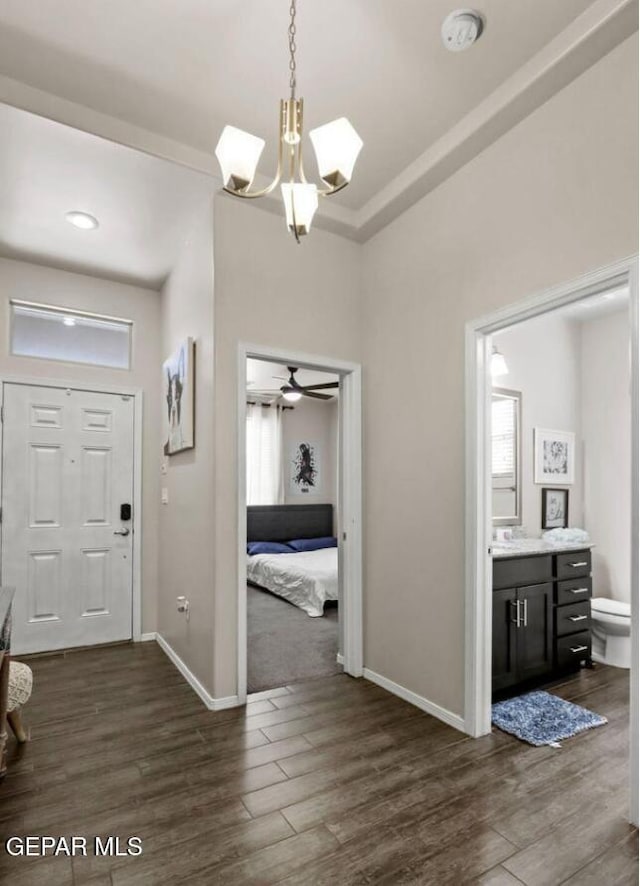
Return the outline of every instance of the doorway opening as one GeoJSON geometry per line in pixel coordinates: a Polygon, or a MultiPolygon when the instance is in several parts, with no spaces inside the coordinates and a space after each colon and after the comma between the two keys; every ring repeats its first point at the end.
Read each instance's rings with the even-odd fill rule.
{"type": "Polygon", "coordinates": [[[251,358],[247,362],[246,482],[247,498],[247,689],[250,694],[317,677],[331,676],[342,672],[339,627],[338,500],[339,376],[251,358]]]}
{"type": "MultiPolygon", "coordinates": [[[[629,597],[630,621],[629,691],[627,699],[631,729],[631,821],[638,823],[638,394],[638,304],[636,259],[621,262],[467,325],[467,558],[465,723],[467,731],[476,737],[491,732],[492,692],[500,681],[518,685],[523,676],[542,681],[592,660],[592,624],[596,621],[590,596],[612,598],[629,597]],[[540,330],[556,312],[566,319],[608,314],[617,299],[622,299],[622,319],[631,349],[623,347],[627,368],[626,379],[621,381],[630,423],[620,422],[619,435],[626,435],[628,502],[626,510],[626,539],[618,538],[621,563],[605,565],[603,555],[609,544],[599,523],[596,483],[585,489],[585,439],[589,438],[590,476],[598,476],[607,466],[590,458],[602,441],[594,439],[599,419],[588,403],[582,427],[580,395],[575,395],[573,415],[570,397],[557,418],[539,426],[530,409],[535,405],[523,390],[499,391],[498,399],[492,396],[492,383],[506,386],[509,376],[491,377],[491,365],[509,359],[501,344],[511,334],[514,340],[525,321],[536,323],[540,330]],[[511,662],[504,668],[505,656],[495,656],[494,594],[506,594],[516,588],[512,622],[526,642],[513,644],[511,662]],[[492,442],[492,410],[495,428],[501,415],[514,430],[522,413],[522,448],[502,445],[495,462],[492,442]],[[595,536],[564,537],[565,554],[554,547],[544,551],[542,560],[522,554],[538,555],[543,530],[562,535],[565,529],[586,529],[595,536]],[[518,553],[520,572],[529,560],[549,570],[533,580],[523,574],[520,590],[515,572],[506,576],[518,553]],[[545,639],[524,637],[522,627],[548,631],[545,639]],[[565,604],[569,605],[573,619],[562,622],[565,604]],[[620,577],[614,588],[611,583],[617,569],[620,577]],[[590,526],[581,525],[590,514],[590,526]],[[586,602],[573,595],[584,594],[586,602]]],[[[569,383],[566,369],[558,374],[540,398],[541,408],[549,408],[569,383]]],[[[546,369],[565,359],[548,336],[537,354],[546,369]]],[[[586,395],[593,397],[593,359],[581,359],[582,385],[591,377],[586,395]]],[[[594,337],[583,329],[575,333],[579,348],[585,349],[594,337]]],[[[545,543],[559,544],[559,539],[547,537],[545,543]]],[[[520,382],[508,388],[524,387],[520,382]]]]}
{"type": "Polygon", "coordinates": [[[361,403],[359,366],[335,360],[241,344],[238,365],[238,540],[238,697],[243,704],[248,694],[273,689],[302,680],[341,673],[362,676],[361,547],[361,403]]]}

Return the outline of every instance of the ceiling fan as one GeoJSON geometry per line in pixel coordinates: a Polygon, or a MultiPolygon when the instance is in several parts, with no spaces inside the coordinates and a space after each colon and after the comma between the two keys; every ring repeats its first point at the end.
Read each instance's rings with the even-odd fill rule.
{"type": "Polygon", "coordinates": [[[339,389],[339,381],[302,386],[295,380],[295,374],[299,369],[296,367],[288,366],[287,368],[290,374],[287,384],[281,387],[280,390],[284,399],[294,402],[304,396],[305,397],[323,400],[328,400],[332,399],[331,395],[318,393],[319,390],[339,389]]]}

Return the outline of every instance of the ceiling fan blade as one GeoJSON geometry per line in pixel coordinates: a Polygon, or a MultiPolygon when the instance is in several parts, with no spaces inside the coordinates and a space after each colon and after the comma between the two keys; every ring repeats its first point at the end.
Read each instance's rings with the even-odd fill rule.
{"type": "Polygon", "coordinates": [[[304,390],[304,388],[301,392],[304,397],[312,398],[316,399],[325,400],[330,400],[334,398],[329,395],[316,393],[312,391],[304,390]]]}
{"type": "Polygon", "coordinates": [[[340,383],[338,382],[330,382],[332,383],[310,384],[301,387],[302,390],[309,391],[331,389],[339,389],[340,383]]]}

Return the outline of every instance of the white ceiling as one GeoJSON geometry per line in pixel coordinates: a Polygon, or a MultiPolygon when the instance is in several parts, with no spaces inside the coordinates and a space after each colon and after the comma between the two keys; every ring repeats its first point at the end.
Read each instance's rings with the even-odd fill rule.
{"type": "MultiPolygon", "coordinates": [[[[250,358],[247,361],[247,390],[249,394],[257,392],[278,395],[281,387],[286,384],[289,377],[287,365],[250,358]]],[[[322,384],[330,382],[339,381],[339,376],[325,372],[300,368],[296,373],[295,377],[300,385],[322,384]]],[[[335,397],[339,394],[338,389],[320,392],[335,397]]]]}
{"type": "Polygon", "coordinates": [[[214,190],[214,181],[202,174],[5,105],[0,106],[0,254],[128,281],[157,288],[168,274],[197,210],[214,190]],[[83,210],[98,218],[101,227],[92,231],[77,230],[64,219],[69,210],[83,210]]]}
{"type": "MultiPolygon", "coordinates": [[[[452,171],[451,163],[442,165],[442,152],[457,156],[458,167],[468,159],[459,142],[475,153],[559,88],[631,32],[637,24],[637,3],[629,0],[484,0],[477,7],[486,19],[485,33],[467,53],[447,53],[440,40],[441,21],[456,5],[450,0],[300,0],[298,12],[298,90],[304,98],[307,129],[341,115],[349,116],[365,143],[351,187],[324,205],[326,226],[363,239],[452,171]],[[470,117],[480,139],[469,142],[469,131],[455,132],[470,117]],[[440,160],[443,169],[421,181],[440,160]],[[497,94],[509,84],[509,94],[497,94]]],[[[287,41],[288,0],[59,0],[49,3],[0,0],[0,97],[96,132],[115,128],[108,121],[127,121],[131,131],[115,126],[119,138],[140,144],[152,133],[163,139],[160,150],[215,173],[213,150],[222,127],[228,122],[268,139],[263,169],[266,175],[273,165],[278,100],[286,94],[288,75],[287,41]],[[43,95],[62,97],[66,101],[55,103],[43,95]]]]}

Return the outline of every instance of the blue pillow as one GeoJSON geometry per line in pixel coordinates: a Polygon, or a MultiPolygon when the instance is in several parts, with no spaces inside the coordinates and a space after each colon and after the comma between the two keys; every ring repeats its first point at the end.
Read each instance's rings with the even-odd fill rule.
{"type": "Polygon", "coordinates": [[[292,540],[287,543],[290,547],[292,549],[297,552],[306,552],[328,548],[337,547],[337,537],[320,537],[322,538],[298,539],[292,540]]]}
{"type": "Polygon", "coordinates": [[[275,542],[266,542],[259,541],[255,542],[249,542],[247,545],[247,552],[249,555],[262,554],[276,554],[293,553],[293,549],[287,544],[275,542]]]}

